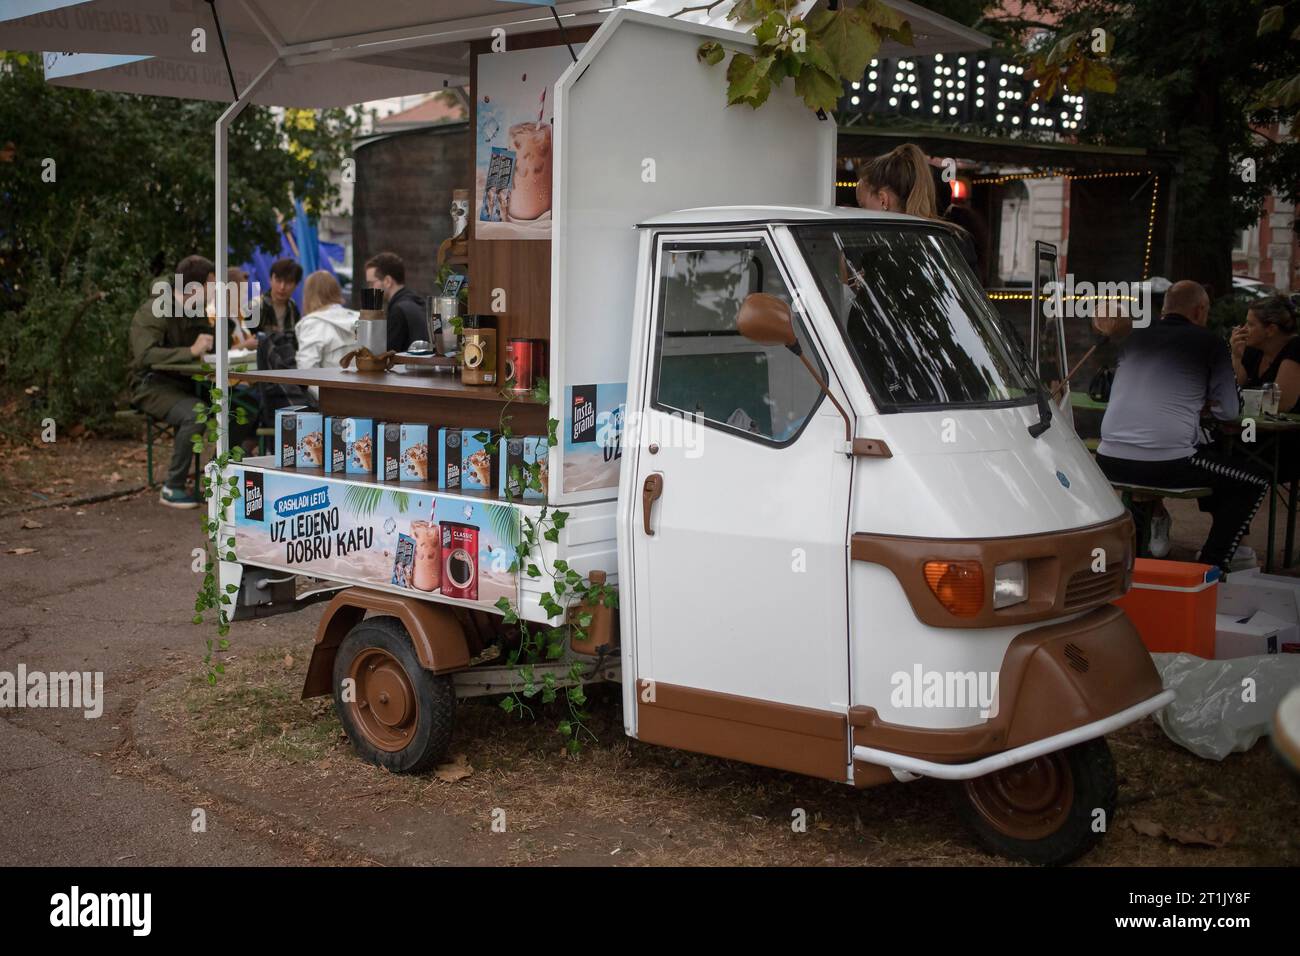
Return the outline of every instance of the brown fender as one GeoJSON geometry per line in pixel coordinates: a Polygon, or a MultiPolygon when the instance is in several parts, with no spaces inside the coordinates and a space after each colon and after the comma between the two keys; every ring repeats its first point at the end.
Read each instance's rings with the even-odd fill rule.
{"type": "Polygon", "coordinates": [[[358,587],[340,591],[325,609],[318,627],[302,695],[303,699],[330,694],[333,690],[332,672],[337,648],[344,638],[367,614],[396,617],[406,629],[422,666],[433,673],[445,673],[462,669],[468,665],[471,656],[463,626],[450,607],[424,600],[404,597],[358,587]]]}

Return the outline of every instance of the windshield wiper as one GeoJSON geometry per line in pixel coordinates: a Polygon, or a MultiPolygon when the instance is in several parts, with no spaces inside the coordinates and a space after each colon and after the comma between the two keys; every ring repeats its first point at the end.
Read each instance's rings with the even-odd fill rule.
{"type": "Polygon", "coordinates": [[[1052,418],[1051,403],[1040,383],[1035,388],[1035,394],[1039,415],[1039,421],[1028,426],[1028,431],[1032,438],[1037,439],[1050,427],[1052,418]]]}

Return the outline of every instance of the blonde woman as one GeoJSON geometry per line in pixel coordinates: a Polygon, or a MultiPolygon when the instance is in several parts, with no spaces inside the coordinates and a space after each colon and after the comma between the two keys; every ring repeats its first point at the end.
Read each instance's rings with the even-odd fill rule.
{"type": "Polygon", "coordinates": [[[303,292],[304,314],[295,328],[298,342],[296,364],[299,369],[322,368],[338,368],[341,357],[357,347],[356,329],[359,313],[343,306],[344,296],[336,278],[326,270],[312,272],[306,279],[303,292]]]}
{"type": "Polygon", "coordinates": [[[856,194],[858,206],[869,210],[902,213],[936,221],[949,229],[957,240],[961,253],[972,268],[977,266],[976,249],[970,233],[960,226],[940,217],[937,211],[935,187],[929,159],[916,144],[906,143],[865,163],[861,169],[856,194]]]}

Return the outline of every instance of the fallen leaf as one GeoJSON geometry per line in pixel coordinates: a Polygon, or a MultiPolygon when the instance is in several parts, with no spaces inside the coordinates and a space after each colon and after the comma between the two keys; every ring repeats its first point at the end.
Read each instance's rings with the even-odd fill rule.
{"type": "Polygon", "coordinates": [[[114,483],[118,483],[124,480],[123,476],[119,472],[113,471],[109,477],[109,481],[114,483]]]}
{"type": "Polygon", "coordinates": [[[36,553],[38,549],[23,547],[22,547],[8,549],[7,553],[17,555],[24,555],[36,553]]]}
{"type": "Polygon", "coordinates": [[[456,754],[450,762],[439,765],[435,772],[435,776],[444,782],[455,783],[472,775],[473,770],[464,754],[456,754]]]}
{"type": "Polygon", "coordinates": [[[1140,834],[1153,837],[1162,837],[1184,845],[1221,848],[1229,844],[1235,836],[1238,828],[1232,824],[1213,824],[1200,828],[1167,828],[1155,822],[1138,818],[1125,821],[1127,825],[1140,834]]]}
{"type": "Polygon", "coordinates": [[[40,529],[44,527],[43,524],[30,518],[23,518],[21,522],[21,528],[27,530],[40,529]]]}
{"type": "Polygon", "coordinates": [[[290,654],[286,654],[283,659],[282,663],[285,669],[289,669],[293,667],[294,663],[294,657],[290,654]]]}

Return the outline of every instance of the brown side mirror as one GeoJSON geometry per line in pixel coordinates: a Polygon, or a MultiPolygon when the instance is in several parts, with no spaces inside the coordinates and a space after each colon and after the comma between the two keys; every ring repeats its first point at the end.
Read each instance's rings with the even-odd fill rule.
{"type": "Polygon", "coordinates": [[[736,323],[737,329],[742,336],[758,344],[792,346],[797,343],[790,306],[777,297],[764,293],[751,293],[743,301],[738,313],[736,323]]]}
{"type": "Polygon", "coordinates": [[[853,443],[853,424],[847,412],[831,392],[823,378],[804,354],[794,331],[791,307],[781,299],[766,293],[750,293],[743,301],[738,312],[736,323],[738,332],[748,340],[764,345],[780,345],[786,347],[800,359],[821,390],[825,393],[844,419],[846,442],[853,443]]]}

